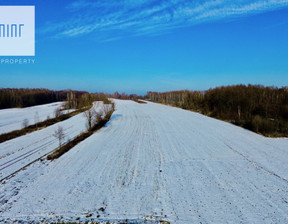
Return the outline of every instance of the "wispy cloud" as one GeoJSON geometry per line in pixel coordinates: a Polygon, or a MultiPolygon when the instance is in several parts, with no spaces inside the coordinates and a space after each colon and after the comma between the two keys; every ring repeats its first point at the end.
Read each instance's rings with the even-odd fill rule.
{"type": "Polygon", "coordinates": [[[224,19],[237,16],[244,16],[288,6],[288,0],[196,0],[192,1],[184,0],[119,0],[115,1],[107,0],[77,0],[68,4],[66,10],[72,15],[65,20],[51,23],[47,25],[44,32],[49,33],[55,37],[60,38],[75,37],[90,34],[95,34],[95,37],[99,36],[103,39],[110,40],[118,39],[124,36],[155,35],[170,31],[176,28],[190,26],[204,22],[224,19]]]}

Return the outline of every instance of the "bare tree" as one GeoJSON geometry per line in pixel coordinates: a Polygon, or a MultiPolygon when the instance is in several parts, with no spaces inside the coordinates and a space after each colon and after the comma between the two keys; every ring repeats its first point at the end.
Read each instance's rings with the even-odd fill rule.
{"type": "Polygon", "coordinates": [[[62,114],[61,108],[59,107],[57,108],[56,108],[54,112],[55,118],[57,118],[61,116],[62,114]]]}
{"type": "Polygon", "coordinates": [[[93,107],[89,109],[84,112],[84,116],[86,117],[87,123],[87,129],[90,130],[99,122],[102,118],[103,111],[99,111],[97,112],[94,107],[93,107]]]}
{"type": "Polygon", "coordinates": [[[65,137],[65,135],[63,127],[59,126],[58,127],[55,131],[53,135],[54,137],[58,139],[59,143],[59,150],[62,146],[62,141],[65,137]]]}
{"type": "Polygon", "coordinates": [[[104,116],[109,113],[111,109],[111,105],[109,104],[103,104],[103,110],[104,116]]]}
{"type": "Polygon", "coordinates": [[[86,116],[87,124],[87,129],[90,130],[91,130],[94,124],[95,124],[96,112],[94,108],[93,107],[91,108],[90,109],[85,111],[84,114],[85,118],[86,116]]]}
{"type": "Polygon", "coordinates": [[[102,114],[104,115],[105,119],[110,118],[111,115],[114,110],[114,103],[110,103],[112,104],[103,104],[103,110],[102,114]]]}
{"type": "Polygon", "coordinates": [[[25,118],[22,123],[22,127],[24,128],[28,127],[29,123],[29,120],[26,118],[25,118]]]}
{"type": "Polygon", "coordinates": [[[36,111],[34,118],[35,123],[36,125],[36,129],[37,127],[40,119],[39,116],[38,111],[36,111]]]}
{"type": "Polygon", "coordinates": [[[241,115],[241,107],[242,106],[238,105],[238,117],[240,121],[241,115]]]}

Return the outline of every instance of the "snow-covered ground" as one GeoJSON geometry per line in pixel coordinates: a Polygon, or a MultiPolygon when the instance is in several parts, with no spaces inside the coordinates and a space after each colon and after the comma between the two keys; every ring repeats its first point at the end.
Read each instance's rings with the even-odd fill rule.
{"type": "MultiPolygon", "coordinates": [[[[53,103],[36,106],[24,108],[20,108],[4,109],[0,110],[0,134],[1,134],[20,129],[24,128],[23,127],[23,122],[26,118],[28,120],[28,124],[31,125],[36,123],[36,121],[40,122],[46,120],[49,115],[50,119],[55,117],[54,111],[55,113],[56,108],[61,108],[64,103],[62,102],[55,102],[57,103],[53,103]]],[[[67,112],[69,111],[63,111],[63,113],[67,112]]]]}
{"type": "Polygon", "coordinates": [[[79,217],[80,221],[101,220],[120,220],[129,219],[139,221],[152,217],[182,224],[205,223],[288,223],[288,138],[274,139],[266,138],[230,124],[177,108],[152,103],[140,104],[130,101],[120,101],[116,100],[116,109],[109,124],[56,160],[52,161],[38,161],[2,184],[0,190],[0,221],[8,220],[37,221],[75,221],[79,217]]]}
{"type": "MultiPolygon", "coordinates": [[[[31,133],[2,143],[0,145],[0,180],[8,176],[35,160],[43,156],[57,148],[59,146],[58,139],[53,135],[55,131],[59,126],[63,128],[65,136],[63,143],[71,140],[82,132],[87,131],[87,125],[86,127],[87,120],[84,115],[84,112],[79,114],[61,122],[59,122],[46,128],[31,133]]],[[[93,107],[98,111],[103,109],[103,102],[96,102],[93,107]]]]}

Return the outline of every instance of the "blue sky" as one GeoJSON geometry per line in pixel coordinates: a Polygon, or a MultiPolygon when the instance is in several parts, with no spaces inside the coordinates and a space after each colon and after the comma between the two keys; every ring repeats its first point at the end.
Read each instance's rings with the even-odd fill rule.
{"type": "Polygon", "coordinates": [[[51,0],[47,1],[41,0],[1,0],[1,5],[36,5],[36,63],[28,65],[0,65],[0,87],[35,88],[40,87],[52,89],[72,89],[92,91],[137,93],[144,94],[148,91],[165,91],[186,89],[193,90],[203,90],[218,86],[238,84],[258,84],[281,87],[288,85],[288,0],[196,0],[192,1],[174,0],[120,0],[116,1],[108,0],[51,0]]]}

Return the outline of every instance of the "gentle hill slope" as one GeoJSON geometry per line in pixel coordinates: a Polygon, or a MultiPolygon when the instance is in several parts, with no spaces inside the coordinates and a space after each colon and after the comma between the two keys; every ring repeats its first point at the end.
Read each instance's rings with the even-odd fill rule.
{"type": "Polygon", "coordinates": [[[288,139],[272,139],[261,136],[236,126],[195,113],[154,103],[140,104],[130,101],[116,100],[116,109],[108,125],[53,162],[39,163],[9,180],[1,188],[1,198],[9,200],[0,207],[3,219],[9,217],[16,220],[74,221],[78,217],[83,221],[102,219],[107,220],[131,219],[141,220],[147,216],[160,217],[173,223],[288,223],[288,139]],[[10,191],[24,183],[27,187],[19,187],[17,194],[7,196],[10,191]],[[17,181],[23,182],[18,186],[17,181]]]}

